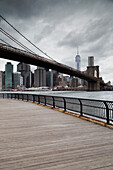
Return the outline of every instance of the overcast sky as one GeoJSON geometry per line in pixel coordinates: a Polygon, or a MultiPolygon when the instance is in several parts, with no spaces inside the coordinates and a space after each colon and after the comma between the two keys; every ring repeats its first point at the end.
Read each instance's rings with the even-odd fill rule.
{"type": "MultiPolygon", "coordinates": [[[[59,62],[63,63],[72,67],[75,67],[75,59],[77,46],[79,46],[79,53],[81,57],[81,71],[86,70],[87,65],[88,61],[88,56],[95,56],[95,65],[100,65],[100,74],[106,82],[110,80],[113,84],[113,0],[0,0],[0,11],[1,15],[5,18],[23,34],[40,48],[53,58],[59,62]]],[[[7,31],[33,50],[37,53],[43,56],[38,50],[36,50],[23,39],[2,20],[0,20],[0,27],[7,31]]],[[[4,70],[6,66],[4,66],[7,61],[3,59],[0,59],[0,70],[4,70]]],[[[11,43],[1,32],[0,34],[0,38],[4,39],[11,43]]],[[[16,72],[16,66],[15,69],[16,72]]]]}

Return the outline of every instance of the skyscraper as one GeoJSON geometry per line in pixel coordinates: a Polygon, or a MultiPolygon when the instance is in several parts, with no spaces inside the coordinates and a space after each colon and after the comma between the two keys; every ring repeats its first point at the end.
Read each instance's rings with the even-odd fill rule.
{"type": "Polygon", "coordinates": [[[0,71],[0,90],[2,90],[3,86],[3,73],[4,72],[0,71]]]}
{"type": "Polygon", "coordinates": [[[12,89],[12,84],[13,70],[13,66],[10,62],[7,62],[6,66],[5,64],[5,89],[12,89]]]}
{"type": "Polygon", "coordinates": [[[52,71],[47,71],[46,74],[46,86],[53,88],[53,71],[51,70],[52,71]]]}
{"type": "Polygon", "coordinates": [[[89,56],[88,59],[88,66],[94,66],[94,56],[89,56]]]}
{"type": "Polygon", "coordinates": [[[17,73],[13,73],[13,88],[17,89],[15,88],[22,86],[23,86],[23,77],[22,77],[20,72],[15,72],[17,73]]]}
{"type": "MultiPolygon", "coordinates": [[[[76,68],[79,72],[80,70],[81,61],[78,48],[77,46],[77,54],[75,58],[75,64],[76,62],[75,66],[75,70],[76,68]]],[[[81,81],[78,77],[78,85],[81,84],[81,81]]]]}
{"type": "Polygon", "coordinates": [[[21,72],[21,76],[23,77],[23,85],[27,88],[31,87],[31,75],[30,66],[27,64],[23,63],[19,63],[17,66],[17,72],[21,72]]]}
{"type": "Polygon", "coordinates": [[[34,87],[42,87],[46,86],[46,72],[45,68],[40,67],[36,67],[38,68],[34,71],[34,87]]]}
{"type": "Polygon", "coordinates": [[[77,49],[77,54],[75,58],[75,62],[76,64],[75,68],[80,71],[80,63],[81,65],[80,60],[81,62],[80,57],[78,49],[78,46],[77,49]]]}

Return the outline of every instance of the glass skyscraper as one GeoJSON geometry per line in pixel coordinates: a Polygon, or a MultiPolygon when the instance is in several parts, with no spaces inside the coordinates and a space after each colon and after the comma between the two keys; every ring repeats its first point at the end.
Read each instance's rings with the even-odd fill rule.
{"type": "MultiPolygon", "coordinates": [[[[80,71],[81,67],[80,69],[81,63],[81,61],[80,56],[78,51],[78,47],[77,50],[77,54],[75,58],[75,69],[79,71],[80,71]]],[[[78,77],[78,84],[81,84],[81,81],[78,77]]]]}
{"type": "Polygon", "coordinates": [[[80,56],[77,52],[77,54],[75,58],[76,68],[78,70],[80,70],[80,65],[81,59],[80,61],[80,56]]]}
{"type": "Polygon", "coordinates": [[[12,85],[13,71],[13,66],[10,62],[7,62],[6,66],[5,64],[5,89],[12,89],[12,85]]]}

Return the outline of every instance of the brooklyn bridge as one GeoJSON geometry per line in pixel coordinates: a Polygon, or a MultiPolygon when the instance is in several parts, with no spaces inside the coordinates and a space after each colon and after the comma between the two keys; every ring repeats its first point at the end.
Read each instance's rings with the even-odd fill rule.
{"type": "Polygon", "coordinates": [[[48,59],[38,55],[34,54],[33,53],[22,50],[19,49],[11,46],[9,46],[5,44],[0,44],[0,58],[2,58],[16,61],[23,62],[29,64],[35,65],[36,66],[40,66],[46,68],[55,70],[62,73],[77,77],[85,80],[88,81],[88,90],[91,91],[96,91],[100,90],[100,86],[104,86],[106,84],[102,81],[100,81],[99,76],[99,72],[98,67],[99,66],[95,67],[96,66],[88,68],[89,71],[86,73],[84,73],[66,65],[60,63],[53,60],[48,59]],[[90,75],[90,71],[91,73],[93,70],[93,74],[96,69],[97,73],[97,77],[90,75]]]}

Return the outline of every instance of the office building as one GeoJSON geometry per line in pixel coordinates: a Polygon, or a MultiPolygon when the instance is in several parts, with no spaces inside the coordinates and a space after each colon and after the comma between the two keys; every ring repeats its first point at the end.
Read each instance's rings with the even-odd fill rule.
{"type": "Polygon", "coordinates": [[[45,69],[41,67],[37,67],[37,68],[34,72],[34,87],[42,87],[46,86],[46,70],[45,69]]]}
{"type": "Polygon", "coordinates": [[[0,90],[4,89],[3,88],[3,73],[4,72],[0,71],[0,90]]]}
{"type": "Polygon", "coordinates": [[[59,84],[59,77],[58,79],[59,73],[57,71],[53,70],[53,86],[58,86],[59,84]]]}
{"type": "Polygon", "coordinates": [[[46,86],[52,88],[53,88],[53,71],[47,71],[46,74],[46,86]]]}
{"type": "Polygon", "coordinates": [[[94,66],[94,56],[89,56],[88,59],[88,66],[94,66]]]}
{"type": "Polygon", "coordinates": [[[5,64],[5,89],[12,89],[12,85],[13,71],[13,66],[10,62],[7,62],[6,66],[5,64]]]}
{"type": "Polygon", "coordinates": [[[31,76],[30,65],[23,63],[19,63],[17,66],[17,72],[21,72],[21,76],[23,77],[23,83],[24,87],[28,88],[31,87],[31,76]]]}
{"type": "Polygon", "coordinates": [[[71,78],[70,81],[70,87],[73,88],[78,87],[78,78],[74,77],[76,78],[71,78]]]}
{"type": "Polygon", "coordinates": [[[20,72],[15,72],[17,73],[13,73],[13,88],[16,89],[23,86],[23,77],[22,77],[20,72]]]}

